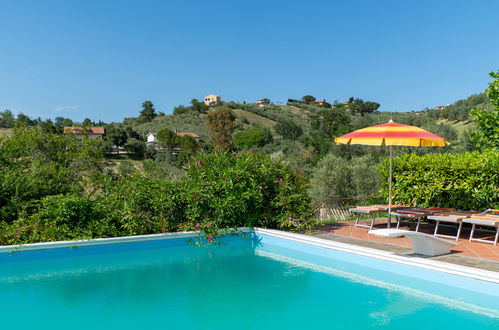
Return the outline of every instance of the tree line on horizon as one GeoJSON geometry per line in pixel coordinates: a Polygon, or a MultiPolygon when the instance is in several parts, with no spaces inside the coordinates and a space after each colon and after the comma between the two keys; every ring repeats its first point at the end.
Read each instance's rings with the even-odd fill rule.
{"type": "MultiPolygon", "coordinates": [[[[325,199],[333,197],[378,196],[386,190],[387,162],[386,149],[367,146],[337,146],[331,142],[335,136],[388,119],[389,113],[353,113],[343,106],[326,108],[308,104],[301,108],[292,106],[282,107],[226,102],[200,113],[195,102],[193,109],[171,115],[157,114],[152,102],[145,101],[137,117],[107,126],[106,140],[79,139],[43,125],[30,126],[23,116],[9,134],[0,135],[0,244],[13,244],[60,240],[118,236],[189,230],[203,230],[208,241],[213,240],[220,229],[242,226],[257,226],[282,229],[306,230],[313,225],[312,208],[325,199]],[[106,153],[109,144],[120,138],[125,145],[136,140],[143,147],[143,132],[156,128],[161,150],[150,154],[129,153],[124,159],[139,161],[140,167],[120,165],[117,169],[106,167],[105,162],[118,156],[106,153]],[[173,126],[205,128],[205,140],[200,143],[176,135],[173,126]],[[266,123],[273,122],[271,127],[251,123],[238,116],[243,113],[255,115],[265,112],[266,123]]],[[[394,187],[396,201],[420,205],[478,209],[498,207],[499,187],[497,172],[499,168],[499,73],[491,73],[493,80],[485,91],[491,103],[491,109],[472,109],[469,116],[475,127],[465,135],[446,124],[438,123],[424,112],[393,114],[396,121],[431,128],[457,144],[442,148],[395,148],[394,187]],[[467,144],[458,142],[467,136],[467,144]]]]}

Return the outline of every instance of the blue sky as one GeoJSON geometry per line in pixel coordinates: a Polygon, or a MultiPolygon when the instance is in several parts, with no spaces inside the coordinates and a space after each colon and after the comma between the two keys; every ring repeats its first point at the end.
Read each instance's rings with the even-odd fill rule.
{"type": "Polygon", "coordinates": [[[344,100],[351,96],[379,102],[383,111],[409,111],[449,103],[484,90],[490,80],[487,73],[499,70],[499,23],[497,19],[499,1],[425,1],[292,1],[145,1],[46,1],[0,0],[0,110],[6,109],[45,119],[63,116],[78,120],[88,117],[94,120],[120,121],[125,117],[136,116],[145,100],[153,101],[157,111],[171,112],[175,105],[186,104],[193,98],[201,99],[206,93],[218,93],[225,100],[253,102],[265,96],[278,103],[308,94],[331,101],[344,100]]]}

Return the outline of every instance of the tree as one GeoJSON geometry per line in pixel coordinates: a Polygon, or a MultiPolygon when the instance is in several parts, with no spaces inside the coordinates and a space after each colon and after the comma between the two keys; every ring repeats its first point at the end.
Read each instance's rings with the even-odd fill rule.
{"type": "Polygon", "coordinates": [[[210,107],[203,102],[201,102],[196,99],[192,99],[191,102],[191,110],[198,113],[207,113],[210,107]]]}
{"type": "Polygon", "coordinates": [[[338,136],[347,132],[350,130],[350,117],[345,109],[340,107],[341,108],[334,108],[324,109],[319,112],[318,115],[314,116],[312,122],[312,126],[313,128],[321,130],[324,134],[330,138],[333,137],[338,136]]]}
{"type": "Polygon", "coordinates": [[[364,155],[359,157],[355,157],[346,162],[344,158],[331,154],[327,154],[318,164],[313,170],[311,182],[310,196],[312,196],[314,204],[318,204],[328,198],[341,197],[374,196],[378,193],[380,185],[380,175],[377,160],[370,155],[364,155]]]}
{"type": "Polygon", "coordinates": [[[174,149],[179,147],[180,143],[179,137],[176,133],[171,130],[167,128],[164,128],[157,133],[157,139],[161,147],[166,149],[169,150],[174,150],[174,149]]]}
{"type": "Polygon", "coordinates": [[[127,151],[135,154],[140,157],[143,157],[146,151],[146,144],[142,141],[139,140],[135,138],[129,138],[126,143],[124,147],[127,151]]]}
{"type": "Polygon", "coordinates": [[[85,118],[83,122],[82,121],[82,126],[87,127],[89,127],[93,125],[93,123],[89,118],[85,118]]]}
{"type": "Polygon", "coordinates": [[[380,104],[376,102],[373,102],[369,101],[365,102],[363,99],[351,97],[348,104],[348,109],[354,114],[359,114],[363,117],[365,113],[372,113],[376,111],[380,106],[380,104]]]}
{"type": "Polygon", "coordinates": [[[231,149],[232,145],[232,135],[237,126],[235,123],[235,117],[229,109],[225,108],[219,110],[213,111],[207,114],[205,118],[208,127],[210,132],[210,136],[214,149],[226,150],[231,149]]]}
{"type": "Polygon", "coordinates": [[[40,122],[38,126],[42,129],[42,131],[46,133],[53,134],[57,133],[57,129],[56,128],[50,119],[48,119],[48,120],[40,122]]]}
{"type": "Polygon", "coordinates": [[[495,73],[491,71],[490,76],[495,79],[491,82],[485,92],[489,98],[493,108],[488,111],[484,109],[473,109],[471,112],[471,116],[476,125],[475,129],[470,132],[470,137],[474,144],[480,148],[499,148],[499,71],[495,73]]]}
{"type": "Polygon", "coordinates": [[[199,150],[199,144],[192,136],[188,135],[184,135],[179,138],[180,147],[182,152],[192,155],[193,154],[199,150]]]}
{"type": "Polygon", "coordinates": [[[153,120],[157,115],[153,104],[151,101],[147,101],[143,102],[142,107],[143,108],[140,113],[139,119],[143,122],[149,122],[153,120]]]}
{"type": "Polygon", "coordinates": [[[119,147],[121,147],[125,145],[127,141],[128,137],[126,130],[124,128],[117,126],[110,126],[108,129],[107,127],[105,139],[112,142],[117,148],[117,153],[119,153],[119,147]]]}
{"type": "Polygon", "coordinates": [[[2,112],[0,112],[0,127],[5,128],[12,128],[13,126],[14,121],[14,117],[11,111],[7,109],[2,112]]]}
{"type": "Polygon", "coordinates": [[[21,113],[17,116],[16,124],[17,123],[19,125],[26,126],[30,126],[32,121],[31,121],[30,117],[21,113]]]}
{"type": "Polygon", "coordinates": [[[57,117],[55,118],[55,122],[54,124],[56,128],[59,132],[62,132],[63,127],[69,127],[73,126],[73,122],[71,119],[62,117],[57,117]]]}
{"type": "Polygon", "coordinates": [[[372,113],[376,111],[377,111],[380,106],[380,104],[376,102],[373,102],[369,101],[364,103],[363,111],[362,111],[361,115],[364,115],[364,113],[372,113]]]}
{"type": "Polygon", "coordinates": [[[303,102],[309,104],[307,103],[311,103],[317,100],[316,99],[314,96],[308,95],[306,95],[302,97],[302,100],[303,102]]]}
{"type": "Polygon", "coordinates": [[[174,107],[173,112],[174,115],[178,115],[188,113],[191,109],[190,107],[182,106],[184,105],[181,105],[174,107]]]}
{"type": "Polygon", "coordinates": [[[303,131],[301,127],[293,121],[292,120],[284,119],[280,119],[276,125],[275,124],[274,128],[279,135],[286,139],[295,139],[302,135],[303,131]]]}
{"type": "Polygon", "coordinates": [[[270,129],[261,127],[253,127],[237,133],[234,136],[234,141],[236,146],[241,149],[255,147],[262,147],[266,144],[272,142],[273,138],[270,129]]]}
{"type": "Polygon", "coordinates": [[[2,143],[0,143],[0,200],[0,219],[9,222],[16,219],[19,213],[31,211],[37,205],[37,201],[44,196],[83,191],[91,179],[96,177],[93,175],[99,173],[102,156],[100,141],[85,139],[81,141],[64,135],[47,133],[40,128],[31,128],[21,127],[14,129],[10,135],[2,137],[2,143]]]}

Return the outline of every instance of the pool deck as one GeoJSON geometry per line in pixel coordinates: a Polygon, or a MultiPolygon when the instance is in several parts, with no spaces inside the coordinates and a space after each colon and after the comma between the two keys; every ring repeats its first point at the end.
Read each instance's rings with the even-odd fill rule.
{"type": "MultiPolygon", "coordinates": [[[[355,227],[353,221],[340,221],[323,224],[316,229],[312,234],[313,236],[325,239],[388,251],[400,254],[412,254],[412,245],[410,241],[407,237],[401,238],[381,238],[368,234],[369,229],[363,228],[355,227]]],[[[491,244],[479,242],[468,242],[469,229],[463,228],[459,241],[449,239],[449,241],[456,242],[458,245],[452,249],[452,254],[443,256],[429,257],[431,259],[456,264],[499,272],[499,246],[494,246],[491,244]]],[[[433,234],[434,224],[422,223],[419,231],[424,233],[433,234]]],[[[374,229],[386,228],[386,218],[378,218],[374,229]]],[[[439,232],[451,234],[455,232],[453,228],[443,227],[439,227],[439,232]]],[[[414,230],[414,224],[401,226],[400,229],[414,230]]],[[[494,234],[486,232],[482,234],[483,238],[490,239],[494,234]]]]}

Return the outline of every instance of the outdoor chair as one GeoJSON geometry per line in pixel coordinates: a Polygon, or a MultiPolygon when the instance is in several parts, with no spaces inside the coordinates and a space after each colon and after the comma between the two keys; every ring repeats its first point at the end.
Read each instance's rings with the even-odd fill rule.
{"type": "Polygon", "coordinates": [[[463,220],[466,223],[471,223],[472,227],[470,234],[469,241],[475,241],[487,243],[491,243],[496,247],[499,237],[499,210],[493,210],[489,209],[484,212],[477,215],[472,216],[463,220]],[[493,240],[481,239],[474,237],[475,231],[478,230],[477,226],[484,227],[494,228],[495,232],[495,236],[494,236],[493,240]]]}
{"type": "Polygon", "coordinates": [[[434,220],[435,222],[434,237],[442,237],[456,239],[454,240],[458,241],[462,230],[463,220],[479,213],[480,212],[474,211],[454,211],[450,212],[436,213],[427,217],[428,220],[434,220]],[[439,234],[438,230],[441,223],[448,223],[457,225],[457,231],[456,235],[449,235],[439,234]]]}

